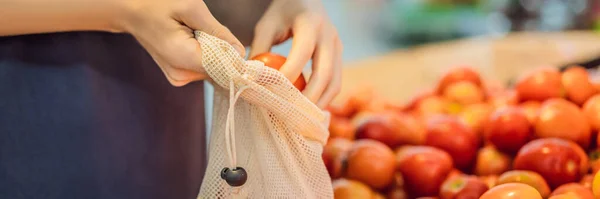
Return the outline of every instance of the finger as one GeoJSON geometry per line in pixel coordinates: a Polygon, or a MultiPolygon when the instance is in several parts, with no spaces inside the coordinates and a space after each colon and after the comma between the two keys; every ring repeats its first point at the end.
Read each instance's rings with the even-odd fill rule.
{"type": "Polygon", "coordinates": [[[211,14],[206,4],[202,1],[193,1],[199,4],[190,6],[180,9],[179,13],[180,19],[183,23],[194,30],[198,30],[221,39],[227,42],[232,45],[237,52],[243,57],[245,56],[245,49],[241,42],[233,35],[230,30],[217,21],[215,17],[211,14]]]}
{"type": "Polygon", "coordinates": [[[161,67],[164,73],[171,85],[178,87],[184,86],[192,82],[193,82],[205,79],[206,77],[205,75],[192,71],[181,69],[175,69],[171,67],[161,67]]]}
{"type": "Polygon", "coordinates": [[[179,68],[176,68],[169,65],[165,62],[160,59],[155,59],[155,61],[171,85],[176,87],[180,87],[188,84],[195,81],[201,80],[206,78],[206,75],[203,74],[198,72],[179,68]]]}
{"type": "Polygon", "coordinates": [[[179,69],[171,67],[164,67],[163,71],[172,85],[177,87],[186,85],[190,83],[191,82],[202,80],[206,78],[206,75],[198,72],[184,69],[179,69]]]}
{"type": "Polygon", "coordinates": [[[254,33],[254,37],[251,45],[250,58],[252,58],[262,53],[270,52],[271,48],[273,44],[273,39],[275,38],[277,30],[276,24],[272,21],[260,21],[256,26],[254,33]]]}
{"type": "Polygon", "coordinates": [[[333,72],[331,80],[328,87],[318,101],[317,106],[322,109],[328,106],[331,101],[338,95],[341,89],[342,77],[342,57],[343,47],[340,40],[336,38],[335,43],[336,49],[334,63],[333,68],[333,72]]]}
{"type": "Polygon", "coordinates": [[[317,38],[317,34],[319,31],[320,20],[314,18],[306,15],[304,16],[298,17],[293,26],[293,38],[292,47],[289,55],[286,61],[282,66],[280,70],[285,76],[293,82],[299,77],[302,71],[304,66],[311,58],[314,52],[317,38]]]}
{"type": "Polygon", "coordinates": [[[331,81],[332,76],[333,72],[333,67],[335,60],[335,41],[329,37],[325,37],[320,40],[320,43],[315,51],[315,55],[313,59],[313,70],[307,85],[303,92],[306,97],[313,102],[316,103],[323,93],[331,81]]]}
{"type": "MultiPolygon", "coordinates": [[[[148,51],[154,60],[158,65],[169,81],[174,86],[183,86],[191,82],[201,80],[207,77],[204,69],[202,66],[202,52],[198,43],[193,37],[190,29],[186,28],[182,28],[186,30],[172,32],[171,34],[163,35],[161,42],[156,42],[148,51]]],[[[147,46],[148,42],[141,41],[142,45],[147,46]]]]}

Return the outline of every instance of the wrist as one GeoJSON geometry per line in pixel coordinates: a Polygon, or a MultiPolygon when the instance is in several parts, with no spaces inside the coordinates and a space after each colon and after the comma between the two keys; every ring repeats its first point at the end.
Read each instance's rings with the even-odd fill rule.
{"type": "Polygon", "coordinates": [[[104,31],[116,33],[123,33],[128,32],[127,24],[126,22],[131,14],[132,7],[132,3],[136,1],[124,0],[104,0],[107,4],[105,5],[107,10],[103,18],[103,24],[99,24],[100,31],[104,31]]]}
{"type": "Polygon", "coordinates": [[[114,2],[114,6],[117,11],[114,16],[110,20],[110,24],[109,28],[112,28],[109,31],[113,32],[135,34],[139,31],[140,27],[145,24],[148,19],[145,17],[153,17],[151,16],[145,15],[145,12],[154,13],[154,16],[159,15],[151,6],[149,6],[148,0],[109,0],[114,2]]]}

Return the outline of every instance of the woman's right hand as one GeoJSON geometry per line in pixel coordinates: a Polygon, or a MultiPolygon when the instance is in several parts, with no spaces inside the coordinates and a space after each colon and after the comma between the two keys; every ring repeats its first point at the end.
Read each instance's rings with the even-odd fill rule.
{"type": "Polygon", "coordinates": [[[194,36],[194,30],[198,30],[217,37],[224,40],[229,43],[239,52],[240,56],[245,57],[245,52],[244,47],[238,39],[224,26],[215,19],[208,9],[205,3],[200,0],[137,0],[135,1],[125,1],[125,14],[121,16],[122,20],[117,20],[115,26],[118,30],[132,34],[150,54],[162,70],[169,82],[175,86],[182,86],[194,81],[206,79],[208,77],[202,66],[202,53],[200,45],[194,36]]]}

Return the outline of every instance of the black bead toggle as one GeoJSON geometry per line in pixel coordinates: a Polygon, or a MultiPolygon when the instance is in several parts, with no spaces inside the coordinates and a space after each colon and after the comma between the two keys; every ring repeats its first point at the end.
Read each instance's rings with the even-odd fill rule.
{"type": "Polygon", "coordinates": [[[236,187],[244,185],[247,180],[247,174],[244,168],[240,167],[237,167],[233,169],[228,169],[230,168],[227,167],[223,168],[220,175],[222,179],[223,179],[231,186],[236,187]]]}

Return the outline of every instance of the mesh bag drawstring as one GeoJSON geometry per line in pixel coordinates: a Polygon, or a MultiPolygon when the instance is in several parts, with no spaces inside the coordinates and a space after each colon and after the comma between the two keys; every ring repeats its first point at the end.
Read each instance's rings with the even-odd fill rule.
{"type": "Polygon", "coordinates": [[[195,35],[202,48],[203,66],[215,87],[214,94],[212,129],[209,146],[208,163],[198,198],[334,198],[331,181],[321,157],[323,147],[329,135],[328,126],[330,115],[320,109],[298,91],[284,75],[258,61],[246,61],[237,53],[231,45],[220,39],[196,30],[195,35]],[[224,178],[222,174],[242,167],[246,173],[245,178],[224,178]]]}

